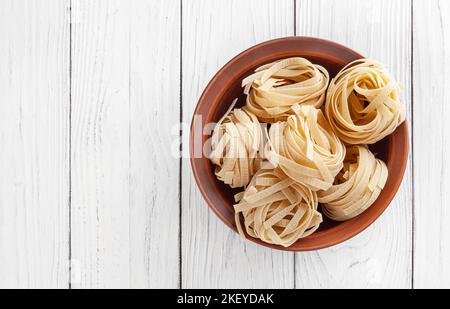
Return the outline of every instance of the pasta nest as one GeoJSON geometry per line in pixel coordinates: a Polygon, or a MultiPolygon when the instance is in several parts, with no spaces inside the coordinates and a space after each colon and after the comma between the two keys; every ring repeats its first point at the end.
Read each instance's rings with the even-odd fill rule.
{"type": "Polygon", "coordinates": [[[266,148],[265,155],[272,164],[279,167],[292,179],[307,186],[313,191],[326,190],[332,186],[335,177],[342,168],[346,150],[344,145],[335,134],[329,125],[321,110],[315,108],[311,106],[303,105],[295,109],[296,115],[290,116],[286,122],[279,122],[272,125],[269,132],[269,139],[266,148]]]}
{"type": "Polygon", "coordinates": [[[254,74],[244,79],[242,83],[247,99],[245,108],[256,115],[260,121],[271,123],[284,120],[293,113],[291,107],[297,104],[305,104],[320,108],[325,101],[325,95],[328,85],[329,79],[329,75],[326,69],[303,58],[297,57],[282,60],[262,66],[255,70],[254,74]]]}
{"type": "Polygon", "coordinates": [[[267,243],[288,247],[294,243],[299,239],[310,235],[316,231],[322,221],[322,215],[317,211],[318,205],[317,194],[302,184],[296,182],[288,177],[279,169],[271,170],[260,169],[256,174],[251,181],[245,192],[238,194],[236,198],[239,203],[234,205],[236,225],[240,234],[245,238],[245,236],[240,219],[240,213],[243,214],[245,231],[252,237],[258,238],[267,243]]]}
{"type": "Polygon", "coordinates": [[[260,164],[259,150],[262,146],[262,128],[256,116],[246,110],[240,109],[236,109],[230,112],[237,100],[235,100],[230,109],[215,127],[211,139],[211,153],[209,158],[216,166],[215,173],[218,179],[229,185],[233,188],[243,187],[247,185],[252,177],[259,168],[260,164]]]}
{"type": "Polygon", "coordinates": [[[325,215],[331,219],[337,221],[344,221],[355,217],[365,211],[375,202],[386,183],[388,175],[388,170],[386,165],[381,159],[376,159],[372,152],[365,146],[352,146],[347,149],[347,154],[344,163],[344,167],[337,177],[334,185],[326,191],[322,191],[318,193],[320,203],[322,203],[322,210],[325,215]]]}
{"type": "Polygon", "coordinates": [[[351,144],[372,144],[377,142],[394,132],[397,127],[405,120],[405,106],[400,100],[401,88],[392,75],[383,68],[381,64],[372,60],[362,59],[351,63],[347,66],[330,82],[325,107],[325,113],[331,125],[342,141],[351,144]]]}

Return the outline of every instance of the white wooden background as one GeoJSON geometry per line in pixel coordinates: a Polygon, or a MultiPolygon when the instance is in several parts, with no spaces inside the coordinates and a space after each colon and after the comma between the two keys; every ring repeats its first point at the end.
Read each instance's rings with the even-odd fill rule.
{"type": "MultiPolygon", "coordinates": [[[[450,288],[450,117],[450,2],[445,0],[63,0],[0,0],[0,288],[368,288],[450,288]],[[191,174],[189,160],[173,157],[180,119],[188,125],[199,96],[214,73],[237,53],[259,42],[291,35],[314,36],[333,40],[386,63],[404,85],[412,147],[408,170],[395,200],[379,220],[363,233],[351,240],[329,249],[307,253],[285,253],[271,250],[243,241],[216,218],[203,201],[191,174]]],[[[182,139],[185,152],[187,135],[185,130],[182,139]]]]}

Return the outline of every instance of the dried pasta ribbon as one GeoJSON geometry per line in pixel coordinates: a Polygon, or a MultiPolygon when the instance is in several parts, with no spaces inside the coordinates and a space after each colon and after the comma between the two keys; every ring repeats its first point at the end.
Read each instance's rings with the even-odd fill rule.
{"type": "Polygon", "coordinates": [[[388,175],[388,170],[386,164],[381,160],[376,158],[366,146],[352,146],[347,149],[347,154],[344,163],[344,168],[339,174],[336,179],[335,185],[326,191],[318,192],[319,202],[323,204],[322,209],[323,213],[332,220],[339,221],[345,221],[355,217],[362,213],[366,210],[375,202],[386,183],[388,175]]]}
{"type": "Polygon", "coordinates": [[[239,194],[235,197],[239,203],[234,205],[236,225],[241,236],[245,238],[245,234],[240,219],[241,212],[244,219],[244,227],[247,234],[254,238],[258,238],[267,243],[289,247],[299,239],[310,235],[316,231],[322,221],[322,215],[317,211],[318,205],[317,195],[305,186],[289,178],[280,169],[268,170],[261,169],[255,174],[244,193],[239,194]]]}
{"type": "Polygon", "coordinates": [[[218,179],[234,188],[242,187],[246,186],[259,168],[260,163],[259,150],[262,145],[262,129],[257,117],[250,112],[242,109],[236,109],[232,110],[237,100],[235,100],[226,114],[216,125],[211,138],[211,147],[212,151],[209,157],[212,162],[216,165],[215,173],[218,179]]]}
{"type": "Polygon", "coordinates": [[[372,60],[362,59],[351,63],[342,70],[331,82],[327,94],[327,98],[325,106],[325,113],[331,125],[341,140],[349,144],[372,144],[377,142],[392,133],[405,119],[405,106],[400,100],[401,87],[390,73],[383,68],[382,64],[372,60]]]}
{"type": "Polygon", "coordinates": [[[268,147],[266,147],[265,156],[273,165],[278,166],[292,179],[309,187],[312,191],[327,190],[332,186],[335,177],[343,167],[343,161],[345,157],[345,147],[332,130],[323,114],[320,110],[308,105],[303,105],[294,108],[296,115],[290,116],[286,122],[280,122],[273,124],[270,129],[269,136],[268,147]]]}
{"type": "Polygon", "coordinates": [[[320,108],[325,101],[325,95],[329,80],[329,75],[326,69],[321,66],[316,65],[305,59],[300,57],[295,57],[281,60],[259,67],[254,74],[246,78],[242,82],[244,92],[247,96],[246,109],[256,115],[260,121],[271,123],[285,120],[288,116],[293,114],[291,107],[297,104],[305,104],[320,108]]]}

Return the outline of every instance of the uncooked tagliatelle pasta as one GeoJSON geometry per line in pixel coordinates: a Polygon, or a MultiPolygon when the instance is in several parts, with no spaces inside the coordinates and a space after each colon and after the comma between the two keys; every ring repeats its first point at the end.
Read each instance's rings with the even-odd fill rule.
{"type": "Polygon", "coordinates": [[[237,99],[216,126],[212,135],[210,160],[216,165],[215,172],[218,179],[233,188],[243,188],[241,192],[235,195],[235,220],[238,231],[243,237],[249,236],[270,244],[289,247],[299,240],[316,232],[322,222],[322,214],[335,221],[347,221],[361,214],[374,204],[386,184],[388,176],[387,165],[370,151],[368,144],[374,144],[392,133],[405,119],[405,107],[400,98],[401,88],[394,78],[376,61],[363,59],[350,63],[329,84],[329,76],[326,69],[303,58],[296,57],[279,60],[262,66],[242,81],[247,102],[243,108],[234,109],[237,99]],[[268,130],[261,127],[265,124],[269,126],[268,130]]]}
{"type": "Polygon", "coordinates": [[[400,100],[401,88],[392,75],[378,62],[366,59],[362,59],[351,63],[342,70],[330,83],[325,108],[325,113],[331,125],[341,140],[349,144],[374,144],[393,132],[405,119],[405,106],[400,100]]]}
{"type": "Polygon", "coordinates": [[[280,60],[260,67],[253,74],[242,81],[242,85],[244,87],[244,93],[248,95],[245,108],[256,115],[260,121],[271,123],[284,120],[293,113],[291,109],[292,105],[301,104],[311,105],[317,108],[321,107],[325,101],[325,93],[327,89],[329,80],[329,75],[326,69],[318,65],[312,63],[306,59],[299,57],[280,60]]]}
{"type": "Polygon", "coordinates": [[[240,213],[242,213],[244,218],[244,226],[247,233],[252,237],[258,238],[267,243],[288,247],[294,243],[299,239],[310,235],[316,231],[322,221],[322,216],[317,210],[318,204],[317,195],[304,185],[296,182],[285,175],[281,170],[277,169],[267,170],[262,169],[255,174],[244,193],[237,195],[236,199],[240,202],[234,206],[236,223],[239,232],[245,239],[245,234],[240,219],[240,213]]]}
{"type": "Polygon", "coordinates": [[[386,164],[381,160],[376,158],[366,146],[352,146],[347,149],[347,154],[344,163],[344,167],[337,177],[335,185],[326,191],[318,192],[319,202],[322,203],[322,210],[325,215],[335,221],[344,221],[355,217],[365,211],[375,202],[385,185],[388,175],[388,170],[386,164]]]}
{"type": "Polygon", "coordinates": [[[320,110],[308,105],[302,105],[295,109],[296,115],[290,116],[286,122],[279,122],[272,125],[269,132],[269,140],[266,148],[265,155],[272,164],[279,167],[292,179],[300,183],[307,185],[312,191],[327,190],[332,186],[335,177],[343,167],[343,162],[345,155],[345,147],[332,130],[323,114],[320,110]]]}
{"type": "Polygon", "coordinates": [[[209,157],[212,162],[216,165],[216,177],[220,180],[234,188],[246,186],[259,168],[260,160],[258,151],[262,145],[262,128],[256,116],[249,112],[242,109],[236,109],[232,110],[237,100],[235,100],[226,114],[216,125],[211,138],[211,153],[209,157]]]}

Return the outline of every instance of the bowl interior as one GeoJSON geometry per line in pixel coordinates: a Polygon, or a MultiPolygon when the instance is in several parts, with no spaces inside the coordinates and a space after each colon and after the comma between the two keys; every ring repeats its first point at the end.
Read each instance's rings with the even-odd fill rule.
{"type": "MultiPolygon", "coordinates": [[[[363,56],[347,48],[331,42],[317,39],[296,37],[270,41],[256,46],[237,56],[218,72],[207,87],[198,104],[195,115],[201,115],[203,127],[206,123],[217,122],[227,110],[234,99],[238,98],[237,108],[245,105],[245,98],[241,84],[242,79],[249,75],[259,66],[279,59],[296,56],[303,57],[326,68],[330,74],[330,78],[334,77],[346,64],[363,56]]],[[[313,250],[327,247],[343,241],[359,233],[373,222],[385,209],[389,205],[399,186],[406,166],[407,154],[407,127],[405,123],[390,136],[370,147],[377,156],[386,162],[389,170],[389,175],[386,186],[375,203],[365,212],[354,219],[344,222],[336,222],[324,217],[324,221],[318,231],[308,237],[299,240],[289,248],[267,244],[249,237],[253,241],[272,248],[293,251],[313,250]]],[[[193,149],[194,130],[191,129],[191,161],[195,178],[206,201],[213,210],[227,225],[236,230],[233,207],[235,194],[243,189],[232,189],[215,178],[213,164],[205,157],[193,158],[193,149]]],[[[201,136],[202,144],[207,142],[210,136],[207,131],[201,136]]]]}

